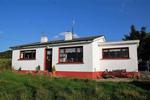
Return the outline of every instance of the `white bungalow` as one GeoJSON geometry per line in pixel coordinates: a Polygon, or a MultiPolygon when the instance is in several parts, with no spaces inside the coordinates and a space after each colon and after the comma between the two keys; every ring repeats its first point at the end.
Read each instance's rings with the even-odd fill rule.
{"type": "Polygon", "coordinates": [[[138,71],[137,51],[137,47],[140,41],[136,40],[129,41],[111,42],[106,42],[104,36],[102,36],[104,35],[79,38],[72,38],[72,33],[70,32],[66,32],[64,40],[59,40],[49,41],[48,42],[47,37],[42,37],[40,42],[22,45],[11,47],[13,51],[12,56],[12,67],[17,70],[19,69],[23,72],[31,71],[35,71],[38,65],[39,67],[40,65],[40,70],[43,71],[51,71],[53,66],[55,66],[57,76],[79,77],[84,78],[95,78],[100,77],[102,73],[106,70],[110,71],[115,70],[126,70],[127,73],[137,73],[138,71]]]}

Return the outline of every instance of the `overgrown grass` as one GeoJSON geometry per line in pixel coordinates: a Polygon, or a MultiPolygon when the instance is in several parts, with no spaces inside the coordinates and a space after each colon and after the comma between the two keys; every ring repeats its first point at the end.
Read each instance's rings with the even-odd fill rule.
{"type": "Polygon", "coordinates": [[[4,59],[0,59],[0,72],[1,70],[5,70],[8,69],[6,70],[11,69],[11,59],[6,59],[2,58],[4,59]]]}
{"type": "Polygon", "coordinates": [[[61,78],[57,78],[48,76],[38,75],[30,75],[32,74],[25,75],[19,74],[9,71],[5,71],[0,73],[0,100],[101,100],[128,100],[135,99],[144,100],[149,99],[150,92],[148,90],[141,88],[137,86],[132,83],[114,82],[97,82],[93,80],[85,79],[75,79],[61,78]]]}

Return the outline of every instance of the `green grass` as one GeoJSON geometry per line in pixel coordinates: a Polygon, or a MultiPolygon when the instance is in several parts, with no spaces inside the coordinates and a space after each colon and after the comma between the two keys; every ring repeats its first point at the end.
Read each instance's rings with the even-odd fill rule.
{"type": "Polygon", "coordinates": [[[0,60],[0,72],[2,70],[11,69],[11,59],[5,59],[7,58],[3,59],[5,58],[1,59],[0,60]]]}
{"type": "Polygon", "coordinates": [[[85,79],[77,79],[61,78],[57,78],[48,76],[38,75],[30,75],[32,74],[25,75],[19,74],[9,71],[5,71],[0,73],[0,100],[133,100],[131,99],[145,100],[150,98],[150,94],[149,89],[145,90],[147,89],[140,87],[140,85],[135,85],[136,82],[129,83],[117,82],[97,82],[93,80],[85,79]]]}

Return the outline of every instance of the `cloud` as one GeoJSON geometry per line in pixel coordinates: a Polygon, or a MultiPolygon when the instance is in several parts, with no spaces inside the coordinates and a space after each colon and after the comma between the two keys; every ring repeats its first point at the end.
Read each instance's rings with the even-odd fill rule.
{"type": "Polygon", "coordinates": [[[55,36],[53,37],[55,38],[59,38],[59,36],[57,35],[55,36]]]}
{"type": "MultiPolygon", "coordinates": [[[[54,36],[54,39],[60,39],[64,38],[66,32],[63,32],[59,33],[59,34],[54,36]]],[[[73,38],[79,38],[79,35],[75,33],[73,34],[73,38]]]]}
{"type": "Polygon", "coordinates": [[[73,34],[74,39],[75,38],[79,38],[79,35],[77,34],[73,34]]]}
{"type": "Polygon", "coordinates": [[[63,36],[64,38],[65,32],[62,32],[58,34],[53,37],[55,40],[62,39],[63,36]]]}
{"type": "Polygon", "coordinates": [[[62,32],[57,35],[61,36],[64,36],[66,32],[62,32]]]}
{"type": "Polygon", "coordinates": [[[56,40],[60,39],[59,38],[59,35],[55,35],[53,38],[56,40]]]}

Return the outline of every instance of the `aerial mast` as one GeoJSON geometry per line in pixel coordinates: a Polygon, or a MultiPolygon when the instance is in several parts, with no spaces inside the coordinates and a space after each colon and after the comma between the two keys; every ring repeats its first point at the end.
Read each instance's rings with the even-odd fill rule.
{"type": "Polygon", "coordinates": [[[75,20],[73,20],[72,23],[72,31],[71,29],[72,33],[72,36],[74,36],[74,30],[75,20]]]}

